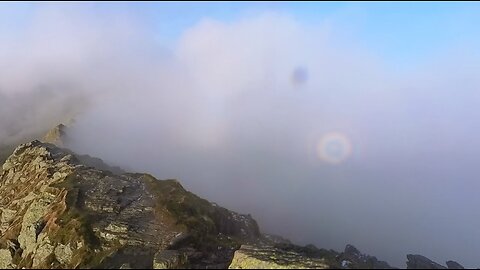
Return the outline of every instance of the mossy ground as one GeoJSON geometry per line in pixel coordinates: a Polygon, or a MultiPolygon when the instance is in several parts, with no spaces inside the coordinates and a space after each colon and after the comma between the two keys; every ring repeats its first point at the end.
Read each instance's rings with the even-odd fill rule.
{"type": "Polygon", "coordinates": [[[177,224],[185,227],[190,235],[189,242],[195,248],[199,250],[206,251],[211,249],[215,249],[219,246],[228,247],[240,247],[239,241],[233,238],[222,237],[218,237],[219,232],[218,227],[214,219],[217,209],[209,202],[184,189],[176,180],[158,180],[152,176],[147,174],[142,174],[141,177],[143,178],[149,189],[156,196],[157,202],[156,207],[159,211],[166,208],[176,220],[177,224]]]}

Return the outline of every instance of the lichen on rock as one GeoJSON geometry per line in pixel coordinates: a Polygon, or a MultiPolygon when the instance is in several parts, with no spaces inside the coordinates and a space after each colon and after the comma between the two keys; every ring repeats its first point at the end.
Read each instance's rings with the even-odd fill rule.
{"type": "Polygon", "coordinates": [[[332,267],[323,258],[311,258],[293,251],[287,251],[276,248],[272,246],[255,246],[243,245],[240,249],[236,251],[233,260],[228,269],[324,269],[332,267]]]}
{"type": "Polygon", "coordinates": [[[14,267],[12,263],[13,258],[10,251],[7,249],[0,249],[0,269],[13,269],[14,267]]]}

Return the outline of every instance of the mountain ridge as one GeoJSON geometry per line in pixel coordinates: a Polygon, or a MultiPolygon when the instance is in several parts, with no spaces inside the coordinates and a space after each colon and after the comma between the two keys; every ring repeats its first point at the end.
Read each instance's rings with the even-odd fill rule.
{"type": "MultiPolygon", "coordinates": [[[[178,181],[170,180],[160,181],[147,174],[127,174],[117,175],[109,171],[100,170],[82,164],[78,158],[66,151],[51,144],[35,141],[19,146],[3,165],[0,188],[2,220],[0,245],[4,254],[6,249],[13,253],[11,263],[2,266],[57,268],[71,267],[116,266],[124,259],[110,258],[119,252],[136,253],[141,250],[153,258],[155,253],[175,245],[183,247],[190,245],[200,251],[212,242],[226,241],[217,247],[235,246],[235,241],[246,241],[259,235],[257,223],[250,217],[238,214],[212,204],[183,189],[178,181]],[[70,261],[59,255],[57,249],[67,252],[70,261]],[[74,261],[75,256],[80,256],[82,260],[74,261]],[[98,259],[106,265],[96,264],[98,259]],[[81,256],[77,252],[83,252],[81,256]]],[[[143,265],[139,262],[134,266],[152,268],[148,263],[143,265]]],[[[201,255],[197,254],[200,261],[204,259],[201,255]]]]}
{"type": "MultiPolygon", "coordinates": [[[[44,142],[36,140],[17,147],[3,165],[0,177],[0,268],[212,268],[343,268],[348,269],[369,268],[373,269],[392,268],[389,264],[374,257],[363,254],[353,246],[347,245],[343,252],[316,248],[313,244],[301,247],[285,239],[261,233],[259,226],[251,216],[236,213],[203,199],[184,189],[177,180],[158,180],[154,176],[143,173],[128,173],[117,167],[112,167],[99,159],[84,155],[78,155],[63,146],[64,125],[44,138],[44,142]]],[[[437,269],[447,268],[420,255],[408,254],[407,268],[412,269],[424,268],[437,269]]],[[[447,261],[447,267],[451,269],[462,269],[461,265],[453,261],[447,261]]]]}

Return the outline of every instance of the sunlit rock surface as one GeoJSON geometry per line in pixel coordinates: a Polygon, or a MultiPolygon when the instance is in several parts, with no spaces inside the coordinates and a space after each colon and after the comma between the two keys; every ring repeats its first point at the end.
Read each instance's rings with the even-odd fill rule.
{"type": "Polygon", "coordinates": [[[230,264],[229,269],[304,269],[322,269],[331,268],[324,258],[320,259],[316,258],[310,258],[294,251],[290,251],[284,250],[270,246],[255,247],[255,246],[242,245],[240,249],[236,251],[232,263],[230,264]]]}
{"type": "Polygon", "coordinates": [[[323,269],[327,268],[346,269],[389,269],[393,268],[387,263],[376,259],[375,257],[363,254],[351,245],[347,245],[344,252],[339,253],[333,250],[320,249],[312,245],[308,245],[304,247],[285,242],[271,242],[262,240],[263,245],[250,246],[244,245],[237,251],[229,268],[232,269],[251,269],[255,268],[266,269],[290,269],[294,268],[307,269],[323,269]]]}
{"type": "Polygon", "coordinates": [[[48,132],[45,135],[41,141],[53,144],[54,144],[62,148],[65,144],[64,140],[65,140],[66,131],[65,131],[67,127],[63,124],[59,124],[48,132]]]}
{"type": "Polygon", "coordinates": [[[74,153],[51,144],[35,141],[19,146],[3,165],[0,177],[0,268],[7,268],[151,268],[162,264],[167,268],[181,263],[188,267],[203,268],[211,265],[226,268],[232,259],[233,253],[242,244],[256,240],[260,235],[257,224],[251,217],[235,213],[204,200],[187,191],[175,180],[160,181],[147,174],[118,174],[86,165],[74,153]],[[166,250],[174,250],[178,257],[169,259],[166,250]]]}

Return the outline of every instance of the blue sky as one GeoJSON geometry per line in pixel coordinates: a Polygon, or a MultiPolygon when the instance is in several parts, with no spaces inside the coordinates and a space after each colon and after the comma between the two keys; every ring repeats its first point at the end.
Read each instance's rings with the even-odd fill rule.
{"type": "MultiPolygon", "coordinates": [[[[222,21],[232,21],[245,16],[249,16],[265,12],[279,12],[291,15],[304,24],[317,24],[328,20],[334,22],[337,28],[343,34],[354,38],[360,44],[386,60],[401,65],[413,64],[424,57],[457,46],[474,46],[480,42],[480,4],[468,2],[358,2],[161,2],[157,3],[145,2],[72,4],[88,6],[92,12],[107,13],[124,12],[143,18],[163,42],[173,42],[184,31],[204,18],[211,18],[222,21]]],[[[1,3],[0,8],[0,31],[12,34],[27,23],[37,7],[47,4],[27,3],[1,3]]],[[[71,5],[66,2],[58,5],[71,5]]]]}
{"type": "Polygon", "coordinates": [[[161,35],[174,39],[180,35],[184,30],[193,25],[203,18],[212,18],[222,21],[232,21],[245,16],[252,16],[265,12],[279,12],[291,15],[304,24],[318,24],[328,20],[334,22],[336,26],[343,34],[353,38],[388,61],[403,62],[407,64],[426,55],[460,45],[477,44],[480,39],[480,3],[439,2],[435,3],[427,2],[380,2],[365,2],[361,3],[353,2],[224,2],[185,3],[171,2],[169,3],[145,3],[139,4],[133,3],[127,4],[139,13],[144,14],[161,35]]]}

